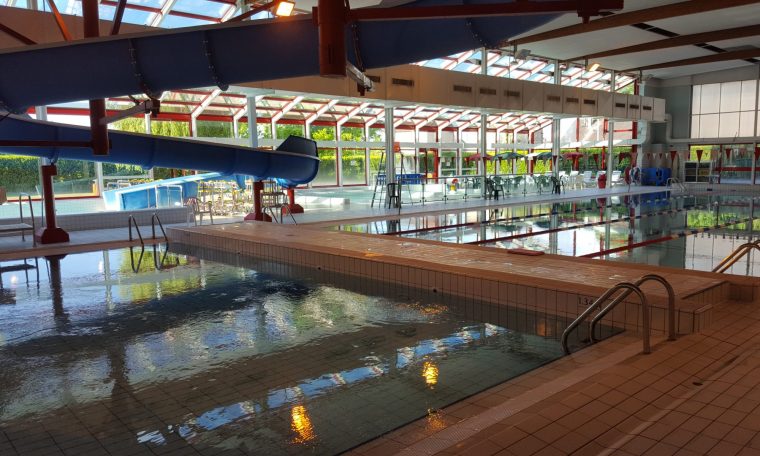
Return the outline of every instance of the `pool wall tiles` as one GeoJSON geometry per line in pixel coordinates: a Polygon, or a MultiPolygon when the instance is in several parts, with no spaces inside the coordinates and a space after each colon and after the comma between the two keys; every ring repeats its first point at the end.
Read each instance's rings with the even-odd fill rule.
{"type": "MultiPolygon", "coordinates": [[[[170,230],[172,241],[192,245],[201,245],[228,252],[331,271],[379,280],[431,291],[498,304],[502,303],[518,308],[546,311],[562,317],[573,318],[582,312],[596,298],[588,295],[545,288],[539,288],[513,283],[482,278],[465,273],[445,272],[392,263],[391,257],[383,256],[357,258],[348,254],[344,255],[302,250],[297,248],[267,244],[193,232],[170,230]]],[[[640,304],[627,300],[604,318],[603,323],[610,325],[623,325],[628,329],[637,330],[641,329],[640,304]]],[[[688,311],[680,311],[677,319],[679,333],[690,333],[705,327],[705,315],[692,314],[688,311]]],[[[655,312],[653,307],[651,322],[652,331],[663,333],[667,328],[665,312],[655,312]]]]}

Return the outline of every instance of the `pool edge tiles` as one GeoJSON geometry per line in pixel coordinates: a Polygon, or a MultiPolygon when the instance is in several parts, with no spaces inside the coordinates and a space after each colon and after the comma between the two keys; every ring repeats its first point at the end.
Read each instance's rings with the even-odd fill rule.
{"type": "MultiPolygon", "coordinates": [[[[624,264],[592,260],[575,262],[553,255],[525,258],[489,249],[449,244],[418,243],[410,240],[311,230],[299,227],[257,223],[245,223],[232,225],[169,229],[172,242],[343,273],[457,296],[470,297],[487,302],[512,306],[536,308],[562,317],[575,317],[609,287],[621,281],[634,281],[644,273],[638,268],[631,268],[624,264]]],[[[713,304],[729,296],[730,284],[723,278],[692,277],[688,272],[661,268],[652,268],[671,278],[677,297],[692,294],[690,300],[677,299],[678,332],[684,334],[703,330],[709,322],[713,304]],[[710,292],[710,299],[700,299],[703,292],[710,292]]],[[[640,306],[631,298],[609,315],[605,324],[621,326],[634,330],[640,330],[640,306]]],[[[661,332],[666,329],[666,298],[663,290],[653,287],[646,290],[653,305],[652,330],[661,332]]]]}

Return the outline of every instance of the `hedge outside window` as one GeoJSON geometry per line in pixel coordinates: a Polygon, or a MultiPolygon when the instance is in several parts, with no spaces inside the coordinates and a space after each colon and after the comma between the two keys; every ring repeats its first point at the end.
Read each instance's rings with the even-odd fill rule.
{"type": "Polygon", "coordinates": [[[343,185],[366,185],[366,170],[365,149],[342,149],[342,171],[343,185]]]}
{"type": "Polygon", "coordinates": [[[336,160],[337,154],[337,150],[333,148],[320,148],[318,151],[318,155],[321,161],[320,162],[319,169],[316,177],[312,183],[313,186],[326,186],[337,185],[337,165],[336,160]]]}

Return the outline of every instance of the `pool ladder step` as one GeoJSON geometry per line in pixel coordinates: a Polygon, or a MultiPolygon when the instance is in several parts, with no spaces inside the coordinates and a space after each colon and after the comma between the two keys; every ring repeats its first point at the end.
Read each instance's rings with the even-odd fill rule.
{"type": "Polygon", "coordinates": [[[595,335],[596,327],[603,318],[621,302],[625,300],[631,293],[635,293],[639,299],[642,309],[643,353],[647,354],[651,353],[650,336],[650,315],[649,302],[639,286],[648,281],[655,281],[661,283],[666,289],[668,296],[668,340],[676,340],[675,319],[675,296],[673,288],[665,278],[656,274],[646,274],[634,282],[620,282],[609,289],[598,298],[571,323],[564,331],[561,337],[562,348],[566,355],[571,353],[568,344],[569,335],[599,308],[601,310],[589,321],[589,336],[592,343],[599,342],[595,335]],[[602,306],[619,291],[623,291],[603,308],[602,306]]]}
{"type": "MultiPolygon", "coordinates": [[[[153,213],[151,217],[151,240],[152,240],[154,264],[157,270],[163,269],[168,252],[169,241],[162,223],[157,213],[153,213]],[[159,253],[159,244],[162,242],[154,242],[160,239],[156,236],[156,226],[159,227],[163,241],[166,247],[160,255],[159,253]]],[[[134,216],[130,214],[128,220],[131,265],[133,272],[137,273],[140,268],[144,254],[145,248],[145,242],[142,236],[138,225],[134,216]],[[135,263],[134,248],[132,244],[135,239],[133,233],[133,227],[139,240],[141,248],[137,263],[135,263]]]]}

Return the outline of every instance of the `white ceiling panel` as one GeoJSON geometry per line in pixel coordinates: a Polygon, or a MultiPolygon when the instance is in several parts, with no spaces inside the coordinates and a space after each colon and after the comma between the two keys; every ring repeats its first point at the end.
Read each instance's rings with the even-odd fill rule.
{"type": "Polygon", "coordinates": [[[760,23],[760,4],[747,6],[722,9],[698,14],[648,22],[649,24],[680,34],[689,34],[740,27],[750,25],[755,25],[760,23]]]}
{"type": "Polygon", "coordinates": [[[745,61],[735,60],[737,61],[718,62],[714,63],[662,69],[645,73],[647,74],[651,73],[656,77],[662,79],[667,79],[693,75],[708,72],[724,70],[727,68],[734,68],[753,65],[745,61]]]}
{"type": "Polygon", "coordinates": [[[603,67],[623,70],[661,63],[685,59],[710,55],[714,55],[714,53],[694,46],[681,47],[654,51],[650,51],[604,58],[599,60],[603,67]]]}

